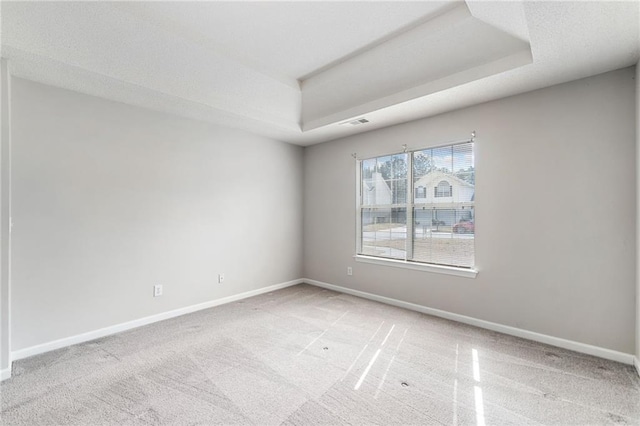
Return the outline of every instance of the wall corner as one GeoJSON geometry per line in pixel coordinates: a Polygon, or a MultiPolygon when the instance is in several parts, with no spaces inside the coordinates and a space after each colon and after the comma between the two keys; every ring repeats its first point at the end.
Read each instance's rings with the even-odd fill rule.
{"type": "Polygon", "coordinates": [[[635,350],[636,369],[640,376],[640,285],[640,61],[636,64],[635,77],[636,99],[635,122],[636,120],[636,323],[635,327],[636,331],[635,340],[636,345],[635,350]]]}

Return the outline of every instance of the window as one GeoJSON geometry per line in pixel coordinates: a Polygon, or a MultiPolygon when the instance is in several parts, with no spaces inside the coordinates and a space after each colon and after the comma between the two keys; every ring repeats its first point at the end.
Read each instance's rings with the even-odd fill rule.
{"type": "Polygon", "coordinates": [[[434,193],[435,197],[451,197],[452,195],[452,187],[449,183],[449,182],[443,180],[439,182],[437,186],[434,189],[434,193]]]}
{"type": "Polygon", "coordinates": [[[423,265],[442,266],[471,269],[474,265],[475,214],[474,210],[475,188],[474,147],[473,141],[458,144],[366,159],[361,161],[359,169],[358,230],[357,254],[361,257],[399,261],[404,265],[423,265]]]}

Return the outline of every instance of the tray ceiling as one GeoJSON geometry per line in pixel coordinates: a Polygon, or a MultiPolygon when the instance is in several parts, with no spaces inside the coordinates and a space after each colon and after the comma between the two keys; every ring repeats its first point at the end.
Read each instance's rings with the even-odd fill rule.
{"type": "Polygon", "coordinates": [[[1,2],[2,50],[14,75],[110,99],[242,129],[284,141],[305,145],[332,139],[631,65],[638,61],[640,46],[638,2],[273,2],[1,2]],[[339,123],[365,116],[369,122],[360,126],[343,126],[339,123]]]}

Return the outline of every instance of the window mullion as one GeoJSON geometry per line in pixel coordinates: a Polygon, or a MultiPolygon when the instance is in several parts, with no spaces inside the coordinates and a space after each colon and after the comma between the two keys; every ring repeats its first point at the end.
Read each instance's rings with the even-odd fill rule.
{"type": "Polygon", "coordinates": [[[413,177],[413,153],[409,152],[407,155],[407,164],[406,207],[406,240],[405,244],[406,260],[409,260],[413,259],[414,235],[414,227],[413,208],[414,204],[413,177]]]}
{"type": "Polygon", "coordinates": [[[358,254],[362,253],[362,212],[363,208],[362,201],[362,174],[361,176],[362,163],[360,160],[356,160],[356,225],[355,227],[356,231],[356,253],[358,254]]]}

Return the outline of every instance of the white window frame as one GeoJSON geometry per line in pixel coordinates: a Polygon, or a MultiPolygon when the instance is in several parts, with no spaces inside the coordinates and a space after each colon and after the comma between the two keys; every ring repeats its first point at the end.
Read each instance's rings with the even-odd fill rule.
{"type": "MultiPolygon", "coordinates": [[[[406,208],[407,242],[405,249],[408,259],[412,259],[414,227],[413,212],[416,205],[414,195],[413,156],[414,152],[441,147],[461,144],[476,141],[470,140],[454,142],[441,145],[370,156],[356,159],[356,200],[355,204],[356,210],[356,253],[353,257],[358,262],[434,273],[458,276],[468,278],[476,278],[478,271],[475,266],[470,268],[442,265],[416,261],[379,257],[360,254],[362,250],[362,207],[361,203],[362,197],[362,181],[361,177],[362,167],[362,162],[369,159],[407,153],[407,203],[390,205],[389,207],[406,208]]],[[[474,250],[474,261],[475,259],[475,248],[474,250]]]]}

